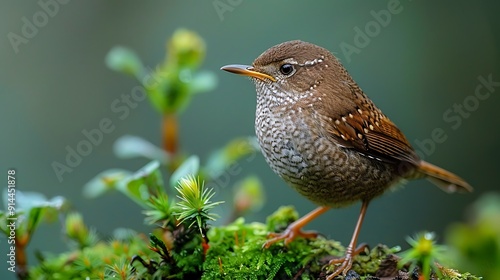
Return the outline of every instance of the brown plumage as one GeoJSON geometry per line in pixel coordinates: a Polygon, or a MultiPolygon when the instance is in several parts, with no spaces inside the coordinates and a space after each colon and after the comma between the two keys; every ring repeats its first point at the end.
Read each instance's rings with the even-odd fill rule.
{"type": "Polygon", "coordinates": [[[339,266],[329,279],[350,269],[353,256],[358,252],[355,248],[359,232],[369,201],[392,186],[409,179],[426,178],[448,192],[473,190],[469,184],[454,174],[421,160],[404,135],[373,103],[363,92],[341,64],[328,50],[312,44],[300,41],[290,41],[272,47],[259,56],[251,66],[229,65],[222,68],[227,71],[251,77],[257,88],[256,133],[266,161],[275,172],[300,193],[321,207],[289,226],[285,232],[273,236],[264,246],[268,247],[283,238],[287,244],[297,236],[314,237],[309,233],[302,233],[301,228],[308,222],[332,207],[342,207],[362,200],[362,208],[354,234],[346,253],[339,266]]]}

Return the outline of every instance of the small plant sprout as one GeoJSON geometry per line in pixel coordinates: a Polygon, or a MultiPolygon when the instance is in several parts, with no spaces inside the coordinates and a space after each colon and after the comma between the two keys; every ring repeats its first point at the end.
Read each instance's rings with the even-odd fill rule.
{"type": "Polygon", "coordinates": [[[175,214],[177,217],[180,223],[186,223],[190,229],[194,225],[198,228],[202,236],[205,238],[206,224],[207,220],[215,220],[218,215],[208,212],[214,207],[219,204],[223,203],[223,201],[214,202],[210,202],[210,200],[215,193],[214,193],[213,189],[205,189],[203,182],[201,182],[193,176],[186,176],[188,177],[181,178],[176,189],[180,195],[176,196],[181,200],[176,205],[177,210],[175,214]]]}
{"type": "Polygon", "coordinates": [[[66,233],[69,238],[77,244],[78,248],[82,249],[94,245],[98,241],[98,237],[94,230],[90,229],[84,224],[82,214],[75,212],[67,214],[65,225],[66,229],[66,233]]]}
{"type": "Polygon", "coordinates": [[[107,266],[107,275],[109,278],[122,279],[122,280],[133,279],[131,274],[132,268],[131,264],[123,260],[121,260],[113,264],[107,266]]]}
{"type": "Polygon", "coordinates": [[[156,196],[151,196],[146,204],[150,209],[142,211],[146,216],[145,220],[146,224],[151,224],[149,225],[155,224],[161,222],[164,228],[167,224],[171,224],[173,223],[170,218],[172,213],[172,211],[168,196],[166,193],[160,193],[156,196]]]}
{"type": "Polygon", "coordinates": [[[444,259],[444,252],[447,248],[442,245],[437,245],[435,242],[435,234],[432,232],[425,232],[417,234],[414,238],[407,237],[407,242],[413,247],[401,253],[402,258],[399,263],[402,266],[411,262],[410,271],[414,269],[418,264],[421,268],[421,279],[429,280],[432,272],[433,271],[439,275],[441,275],[441,270],[438,263],[444,259]]]}

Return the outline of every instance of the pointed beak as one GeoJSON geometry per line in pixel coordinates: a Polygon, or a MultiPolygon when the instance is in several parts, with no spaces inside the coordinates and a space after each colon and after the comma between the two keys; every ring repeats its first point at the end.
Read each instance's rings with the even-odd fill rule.
{"type": "Polygon", "coordinates": [[[234,65],[228,65],[221,67],[221,70],[227,71],[232,73],[250,77],[257,78],[264,81],[267,79],[271,80],[271,81],[275,82],[276,80],[275,78],[267,74],[260,72],[256,71],[252,66],[242,65],[232,64],[234,65]]]}

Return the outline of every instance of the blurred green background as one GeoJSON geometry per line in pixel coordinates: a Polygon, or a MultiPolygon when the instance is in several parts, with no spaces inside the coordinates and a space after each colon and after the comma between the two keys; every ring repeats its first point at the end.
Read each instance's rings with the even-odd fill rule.
{"type": "MultiPolygon", "coordinates": [[[[128,1],[70,1],[66,3],[44,0],[21,3],[12,1],[0,3],[0,163],[5,183],[7,168],[17,169],[17,189],[42,192],[49,197],[61,195],[69,199],[75,209],[83,213],[86,222],[106,238],[115,227],[129,227],[148,233],[139,207],[119,193],[90,200],[82,197],[82,186],[102,170],[115,167],[136,171],[146,163],[145,159],[119,160],[112,153],[112,143],[125,133],[141,136],[160,146],[160,117],[147,100],[140,102],[124,120],[117,119],[109,104],[139,85],[135,80],[108,69],[104,62],[105,55],[114,45],[124,45],[134,50],[151,70],[164,59],[166,39],[180,26],[198,32],[207,42],[207,55],[202,70],[213,70],[220,83],[214,91],[200,94],[180,117],[180,148],[207,160],[209,153],[235,137],[254,135],[255,91],[250,81],[218,70],[222,65],[234,63],[248,64],[267,48],[286,40],[299,39],[320,45],[335,53],[361,87],[400,128],[425,159],[456,173],[469,181],[476,191],[467,195],[448,195],[426,181],[409,182],[403,191],[392,192],[372,202],[360,237],[361,241],[374,245],[380,242],[391,246],[405,244],[404,237],[421,230],[435,231],[441,236],[449,224],[464,219],[467,206],[483,192],[498,189],[496,177],[499,167],[500,116],[498,112],[500,85],[500,31],[499,4],[494,1],[448,1],[444,2],[398,1],[255,1],[233,0],[199,1],[150,1],[139,3],[128,1]],[[64,162],[67,145],[74,147],[84,138],[82,131],[96,128],[102,118],[111,118],[116,127],[71,173],[64,174],[61,183],[51,167],[53,161],[64,162]],[[34,35],[17,45],[12,43],[12,33],[22,36],[25,19],[42,21],[34,35]],[[474,94],[481,83],[479,77],[494,80],[489,96],[480,101],[474,94]],[[446,134],[445,142],[421,147],[418,143],[428,143],[436,127],[446,134]],[[57,11],[43,19],[41,3],[57,3],[57,11]],[[390,18],[378,19],[381,10],[392,11],[390,18]],[[360,40],[358,29],[368,37],[360,40]],[[345,50],[349,45],[354,52],[348,55],[345,50]]],[[[253,161],[241,163],[242,173],[228,179],[234,183],[247,174],[257,174],[265,184],[268,200],[260,212],[249,215],[246,219],[261,221],[279,206],[294,204],[302,215],[315,207],[276,177],[259,154],[253,161]]],[[[308,226],[345,243],[349,242],[359,210],[357,206],[328,212],[308,226]]],[[[65,250],[59,223],[40,226],[29,248],[31,256],[34,250],[58,252],[65,250]]],[[[12,277],[5,264],[7,249],[6,239],[1,237],[0,245],[0,278],[12,277]]],[[[232,188],[219,188],[216,200],[230,200],[232,188]]],[[[223,221],[231,206],[227,203],[217,209],[223,221]]],[[[489,93],[485,86],[480,93],[489,93]]]]}

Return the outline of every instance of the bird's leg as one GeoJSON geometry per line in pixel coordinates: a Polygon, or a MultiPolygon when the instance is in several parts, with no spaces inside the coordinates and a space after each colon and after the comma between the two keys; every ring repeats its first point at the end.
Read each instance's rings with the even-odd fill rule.
{"type": "Polygon", "coordinates": [[[317,236],[317,232],[309,231],[305,232],[301,230],[304,226],[314,219],[330,209],[330,207],[322,206],[315,209],[306,215],[296,221],[292,223],[281,233],[270,233],[268,236],[270,239],[265,242],[263,246],[265,248],[269,248],[273,244],[279,241],[284,239],[285,246],[292,241],[297,237],[310,238],[314,238],[317,236]]]}
{"type": "Polygon", "coordinates": [[[363,244],[356,248],[357,241],[366,212],[369,202],[370,201],[363,201],[362,204],[359,217],[351,240],[346,250],[345,256],[342,258],[334,259],[330,261],[329,265],[335,265],[340,264],[332,274],[328,275],[327,280],[331,280],[342,273],[344,276],[352,266],[354,256],[355,256],[362,252],[366,248],[366,244],[363,244]]]}

